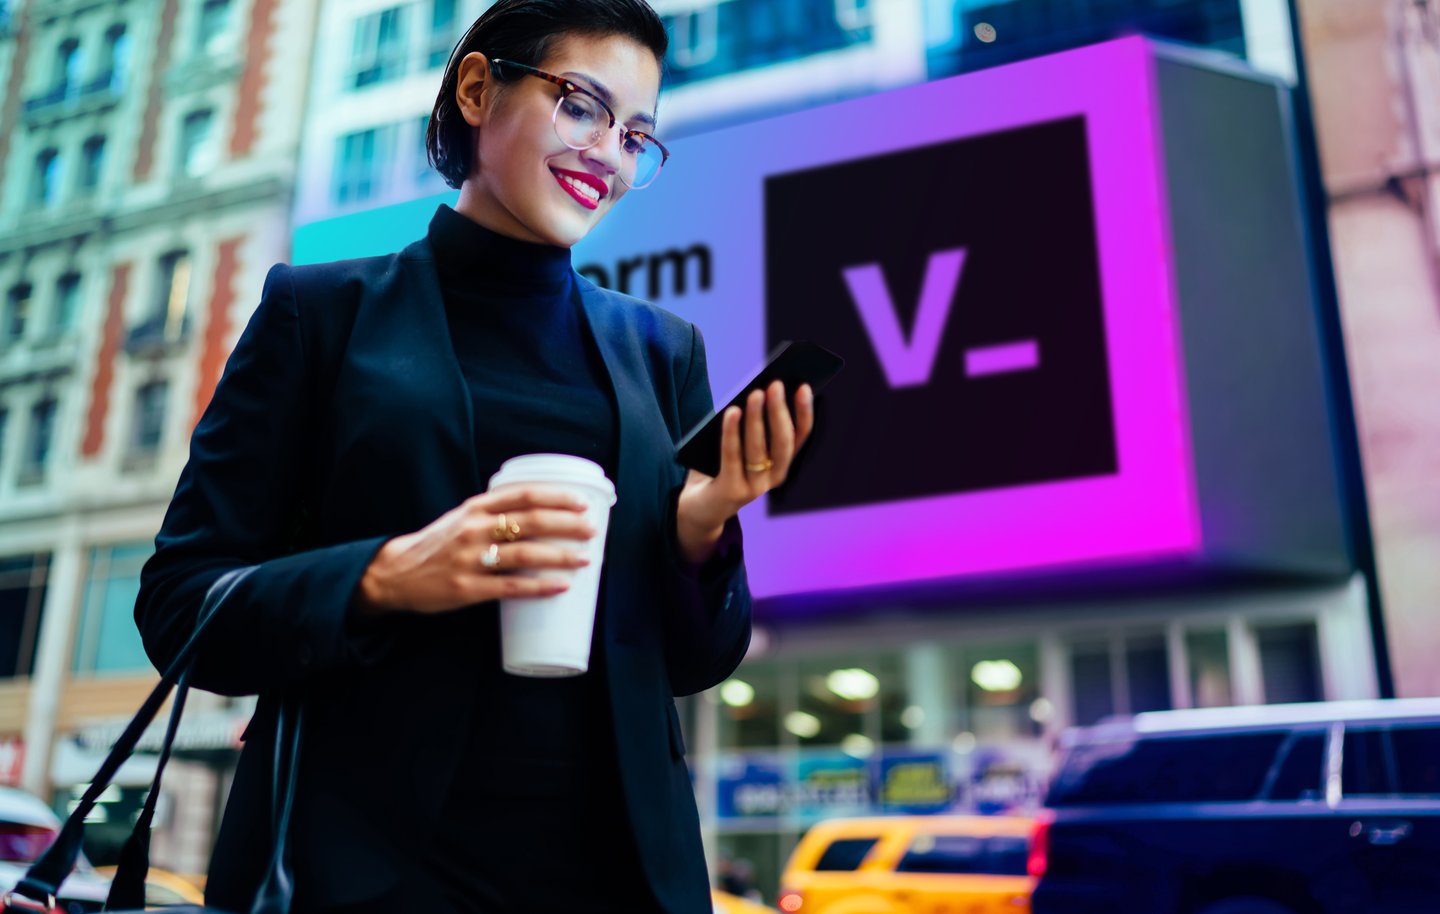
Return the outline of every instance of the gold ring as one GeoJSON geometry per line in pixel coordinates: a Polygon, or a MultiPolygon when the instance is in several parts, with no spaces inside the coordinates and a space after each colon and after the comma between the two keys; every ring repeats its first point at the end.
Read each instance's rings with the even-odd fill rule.
{"type": "Polygon", "coordinates": [[[506,514],[503,512],[498,515],[498,521],[492,531],[492,539],[496,541],[503,540],[509,542],[515,541],[520,536],[520,526],[517,522],[509,521],[506,514]]]}
{"type": "Polygon", "coordinates": [[[745,467],[746,471],[752,473],[765,471],[769,469],[773,466],[773,460],[768,458],[760,463],[747,463],[745,467]]]}

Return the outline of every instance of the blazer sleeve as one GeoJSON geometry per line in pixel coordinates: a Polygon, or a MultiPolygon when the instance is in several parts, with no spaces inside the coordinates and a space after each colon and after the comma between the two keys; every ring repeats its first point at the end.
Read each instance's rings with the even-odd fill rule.
{"type": "MultiPolygon", "coordinates": [[[[685,560],[677,538],[677,507],[684,476],[683,468],[681,482],[670,490],[665,521],[667,553],[666,570],[671,598],[665,612],[666,662],[673,693],[678,696],[692,694],[713,687],[728,678],[743,660],[750,642],[752,613],[751,597],[743,561],[743,536],[737,516],[727,521],[714,553],[705,563],[697,564],[685,560]]],[[[703,338],[698,328],[691,325],[691,344],[687,375],[679,387],[681,428],[692,428],[714,409],[703,338]]]]}
{"type": "Polygon", "coordinates": [[[227,570],[252,564],[259,567],[230,594],[198,652],[191,684],[221,694],[240,695],[287,689],[303,679],[378,658],[384,646],[373,630],[357,630],[348,610],[360,578],[386,538],[380,537],[287,554],[303,486],[316,387],[307,375],[304,340],[288,266],[275,265],[266,277],[260,302],[233,351],[209,403],[192,434],[189,456],[155,541],[155,551],[142,570],[134,614],[147,653],[157,667],[165,670],[193,631],[201,603],[210,585],[227,570]]]}

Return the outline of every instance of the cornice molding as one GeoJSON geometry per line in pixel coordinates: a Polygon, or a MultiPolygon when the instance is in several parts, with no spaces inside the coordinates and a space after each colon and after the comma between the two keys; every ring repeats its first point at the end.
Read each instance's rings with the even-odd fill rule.
{"type": "Polygon", "coordinates": [[[113,237],[137,231],[156,225],[181,221],[194,216],[209,215],[240,207],[266,203],[289,206],[294,182],[289,177],[266,176],[252,181],[214,189],[187,186],[188,182],[179,182],[174,193],[162,201],[147,206],[86,213],[45,222],[35,220],[36,213],[23,217],[34,221],[22,228],[10,227],[0,233],[0,257],[52,247],[83,236],[113,237]]]}

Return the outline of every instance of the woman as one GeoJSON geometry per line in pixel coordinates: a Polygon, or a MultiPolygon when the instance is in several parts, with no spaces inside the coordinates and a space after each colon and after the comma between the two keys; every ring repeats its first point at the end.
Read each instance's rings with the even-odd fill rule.
{"type": "Polygon", "coordinates": [[[572,270],[569,250],[629,191],[654,179],[667,154],[653,134],[666,33],[644,0],[500,0],[462,38],[447,68],[426,138],[433,163],[460,193],[456,208],[439,207],[425,236],[394,255],[271,270],[258,305],[193,436],[191,453],[145,571],[135,613],[151,658],[162,668],[186,638],[208,585],[231,567],[259,565],[234,593],[199,659],[194,684],[220,693],[261,696],[227,806],[209,877],[210,904],[246,910],[267,862],[275,712],[284,698],[300,698],[306,714],[291,846],[299,911],[711,912],[696,811],[673,697],[711,688],[734,671],[749,644],[750,610],[736,511],[784,479],[814,420],[811,391],[796,391],[794,420],[778,384],[726,413],[719,476],[685,473],[673,459],[673,443],[712,408],[702,340],[692,325],[649,304],[597,288],[572,270]],[[548,596],[565,588],[554,576],[519,577],[513,571],[577,568],[578,550],[535,540],[583,541],[592,535],[575,501],[542,487],[489,496],[484,483],[506,457],[557,450],[596,460],[616,482],[590,672],[569,680],[524,679],[500,671],[496,598],[548,596]]]}

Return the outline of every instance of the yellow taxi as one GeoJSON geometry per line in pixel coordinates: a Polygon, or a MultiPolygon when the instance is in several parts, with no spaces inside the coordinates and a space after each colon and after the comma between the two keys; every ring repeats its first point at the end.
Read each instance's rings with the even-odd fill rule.
{"type": "Polygon", "coordinates": [[[711,891],[715,914],[778,914],[774,909],[716,889],[711,891]]]}
{"type": "Polygon", "coordinates": [[[786,914],[1029,914],[1034,879],[1028,874],[1029,841],[1034,820],[1019,816],[927,815],[838,819],[818,823],[800,840],[782,875],[777,907],[786,914]]]}
{"type": "MultiPolygon", "coordinates": [[[[147,909],[184,905],[203,905],[203,877],[186,877],[156,868],[149,868],[145,884],[145,905],[147,909]]],[[[116,866],[96,867],[98,873],[113,878],[116,866]]]]}

